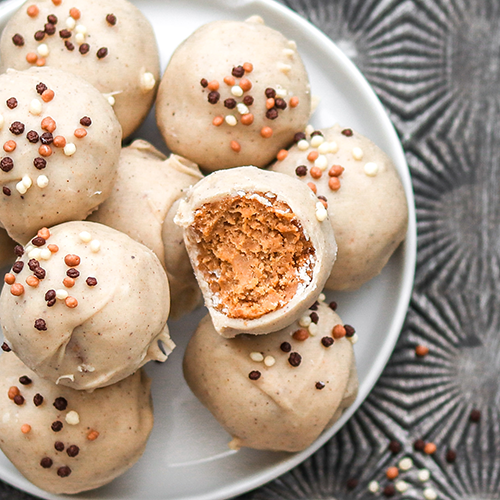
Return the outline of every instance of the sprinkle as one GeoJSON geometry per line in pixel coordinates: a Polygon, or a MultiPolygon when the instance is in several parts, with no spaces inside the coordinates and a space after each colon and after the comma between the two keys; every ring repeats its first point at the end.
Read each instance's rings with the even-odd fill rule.
{"type": "Polygon", "coordinates": [[[8,153],[12,152],[16,149],[17,145],[15,141],[11,140],[7,140],[3,147],[4,151],[8,152],[8,153]]]}
{"type": "Polygon", "coordinates": [[[389,484],[384,488],[383,492],[384,496],[388,497],[392,497],[395,495],[396,491],[394,485],[390,484],[389,484]]]}
{"type": "Polygon", "coordinates": [[[298,330],[297,330],[293,333],[292,337],[296,340],[299,341],[303,341],[308,339],[309,337],[309,333],[307,329],[303,328],[298,330]]]}
{"type": "MultiPolygon", "coordinates": [[[[32,259],[38,260],[40,256],[41,251],[37,248],[35,248],[27,252],[29,258],[32,259]]],[[[30,269],[32,270],[37,269],[35,268],[37,267],[30,269]]],[[[29,267],[31,268],[31,266],[29,267]]]]}
{"type": "Polygon", "coordinates": [[[93,277],[88,277],[86,281],[86,284],[91,287],[96,286],[97,284],[97,279],[93,277]]]}
{"type": "Polygon", "coordinates": [[[349,137],[353,136],[353,131],[350,129],[345,129],[340,132],[344,135],[344,136],[349,137]]]}
{"type": "Polygon", "coordinates": [[[68,17],[65,22],[66,27],[70,30],[72,30],[74,29],[76,25],[76,21],[74,18],[70,17],[68,17]]]}
{"type": "Polygon", "coordinates": [[[364,165],[364,171],[367,176],[375,177],[378,173],[378,166],[376,163],[372,162],[369,162],[364,165]]]}
{"type": "Polygon", "coordinates": [[[19,388],[15,386],[11,386],[8,391],[8,398],[12,400],[14,400],[15,397],[20,394],[19,388]]]}
{"type": "Polygon", "coordinates": [[[102,47],[97,51],[96,55],[98,59],[102,59],[108,55],[108,50],[106,47],[102,47]]]}
{"type": "Polygon", "coordinates": [[[403,480],[401,480],[396,482],[395,487],[398,492],[403,493],[407,491],[409,486],[407,482],[403,480]]]}
{"type": "Polygon", "coordinates": [[[4,278],[4,282],[8,285],[10,285],[14,284],[16,279],[14,275],[10,273],[7,273],[4,278]]]}
{"type": "Polygon", "coordinates": [[[215,117],[214,118],[212,122],[214,126],[221,126],[224,121],[224,117],[220,115],[215,117]]]}
{"type": "Polygon", "coordinates": [[[437,494],[434,489],[430,488],[426,488],[423,492],[424,498],[427,500],[436,500],[437,498],[437,494]]]}
{"type": "Polygon", "coordinates": [[[328,173],[329,176],[332,177],[337,177],[341,175],[344,171],[344,169],[342,166],[338,165],[333,165],[330,169],[328,173]]]}
{"type": "Polygon", "coordinates": [[[235,78],[231,76],[225,76],[223,80],[226,85],[230,86],[234,86],[235,84],[235,78]]]}
{"type": "Polygon", "coordinates": [[[428,481],[430,478],[430,471],[427,469],[421,469],[420,471],[419,469],[417,476],[419,480],[419,481],[424,482],[428,481]]]}
{"type": "Polygon", "coordinates": [[[286,64],[279,62],[277,64],[278,70],[286,74],[287,73],[291,71],[292,67],[291,65],[286,64]]]}
{"type": "Polygon", "coordinates": [[[262,353],[258,352],[251,352],[250,355],[250,357],[253,361],[258,362],[262,362],[264,359],[264,357],[262,353]]]}
{"type": "Polygon", "coordinates": [[[34,324],[34,328],[39,331],[46,331],[47,329],[46,322],[42,318],[38,318],[40,319],[35,320],[34,324]]]}
{"type": "Polygon", "coordinates": [[[26,61],[31,64],[33,64],[37,62],[38,58],[38,56],[34,53],[31,52],[26,55],[26,61]]]}
{"type": "Polygon", "coordinates": [[[457,455],[455,450],[451,449],[450,448],[447,452],[445,457],[447,462],[450,463],[454,463],[456,459],[457,455]]]}
{"type": "Polygon", "coordinates": [[[80,240],[85,243],[89,243],[92,239],[92,237],[90,233],[86,231],[84,231],[79,234],[79,236],[80,240]]]}
{"type": "Polygon", "coordinates": [[[39,99],[33,99],[30,104],[29,107],[29,112],[33,115],[37,116],[41,114],[42,110],[42,104],[39,99]]]}
{"type": "Polygon", "coordinates": [[[45,44],[40,44],[37,48],[37,52],[40,56],[45,57],[49,55],[50,51],[47,45],[45,44]]]}
{"type": "Polygon", "coordinates": [[[298,322],[300,326],[306,328],[310,325],[312,321],[309,315],[305,315],[301,317],[298,322]]]}
{"type": "Polygon", "coordinates": [[[315,160],[314,164],[316,168],[317,167],[323,171],[325,171],[327,167],[328,163],[327,158],[325,155],[321,155],[315,160]]]}
{"type": "Polygon", "coordinates": [[[27,434],[32,431],[30,430],[32,429],[30,425],[28,424],[23,424],[21,427],[21,431],[23,434],[27,434]]]}
{"type": "Polygon", "coordinates": [[[269,355],[264,358],[264,362],[265,366],[270,367],[272,367],[276,362],[275,358],[273,356],[269,355]]]}
{"type": "Polygon", "coordinates": [[[92,240],[90,243],[90,249],[93,253],[97,253],[99,252],[101,248],[101,244],[99,240],[92,240]]]}
{"type": "Polygon", "coordinates": [[[480,410],[476,409],[473,409],[471,412],[469,417],[470,421],[474,423],[478,423],[479,422],[481,418],[481,414],[480,410]]]}
{"type": "Polygon", "coordinates": [[[308,141],[304,139],[298,142],[297,146],[300,151],[305,151],[310,148],[308,147],[310,146],[308,141]]]}
{"type": "Polygon", "coordinates": [[[32,17],[36,17],[39,13],[39,9],[37,5],[31,5],[27,8],[27,12],[28,16],[32,17]]]}
{"type": "Polygon", "coordinates": [[[48,116],[43,119],[41,123],[41,127],[42,129],[47,131],[50,133],[54,132],[54,131],[57,127],[56,122],[49,116],[48,116]]]}
{"type": "Polygon", "coordinates": [[[399,471],[397,467],[393,466],[394,467],[389,467],[386,471],[386,475],[389,480],[392,480],[399,476],[399,471]]]}
{"type": "Polygon", "coordinates": [[[316,324],[312,323],[311,323],[308,328],[309,333],[311,336],[315,336],[318,332],[318,327],[316,324]]]}
{"type": "Polygon", "coordinates": [[[249,374],[249,378],[254,381],[259,379],[261,376],[261,375],[260,371],[254,370],[256,371],[251,371],[249,374]]]}
{"type": "MultiPolygon", "coordinates": [[[[51,258],[52,254],[52,252],[47,248],[40,250],[40,259],[43,260],[48,260],[51,258]]],[[[47,181],[48,183],[48,180],[47,181]]]]}
{"type": "Polygon", "coordinates": [[[72,458],[77,456],[78,455],[80,450],[78,446],[75,445],[71,445],[67,448],[66,453],[67,451],[68,456],[72,458]]]}
{"type": "Polygon", "coordinates": [[[343,325],[339,324],[338,324],[334,326],[332,330],[332,334],[335,339],[340,339],[346,336],[346,331],[343,325]]]}
{"type": "Polygon", "coordinates": [[[52,101],[55,95],[54,91],[50,89],[46,89],[41,95],[43,101],[47,103],[48,102],[52,101]]]}
{"type": "Polygon", "coordinates": [[[243,64],[243,68],[246,73],[251,73],[253,70],[253,65],[251,63],[247,62],[243,64]]]}
{"type": "Polygon", "coordinates": [[[415,349],[415,355],[418,357],[424,357],[429,353],[429,349],[427,346],[421,345],[417,345],[415,349]]]}
{"type": "Polygon", "coordinates": [[[379,483],[378,482],[374,480],[375,481],[371,481],[368,486],[368,490],[372,493],[376,493],[379,491],[380,487],[379,483]]]}
{"type": "Polygon", "coordinates": [[[322,222],[327,218],[328,214],[327,210],[325,208],[322,203],[318,203],[316,206],[316,217],[319,222],[322,222]]]}
{"type": "Polygon", "coordinates": [[[307,185],[313,192],[314,193],[316,194],[317,192],[317,188],[315,184],[311,182],[308,182],[307,185]]]}
{"type": "Polygon", "coordinates": [[[314,131],[315,130],[313,126],[310,124],[309,123],[306,127],[305,131],[306,135],[311,135],[314,131]]]}
{"type": "Polygon", "coordinates": [[[261,129],[260,133],[263,138],[269,138],[273,135],[273,131],[271,127],[266,126],[261,129]]]}
{"type": "Polygon", "coordinates": [[[146,72],[142,74],[141,79],[141,89],[145,92],[152,90],[155,86],[156,85],[156,81],[154,75],[150,72],[146,72]]]}
{"type": "Polygon", "coordinates": [[[37,179],[37,186],[42,189],[48,186],[49,182],[49,181],[48,177],[44,175],[40,175],[37,179]]]}
{"type": "Polygon", "coordinates": [[[357,333],[356,333],[351,336],[346,336],[353,346],[355,344],[359,341],[359,337],[357,333]]]}
{"type": "Polygon", "coordinates": [[[246,105],[242,103],[238,103],[236,107],[238,112],[243,115],[244,115],[249,113],[249,109],[246,105]]]}
{"type": "Polygon", "coordinates": [[[334,141],[333,141],[329,143],[329,153],[330,153],[334,154],[338,152],[339,148],[338,144],[334,141]]]}
{"type": "Polygon", "coordinates": [[[231,89],[231,94],[237,97],[241,97],[242,96],[244,92],[242,88],[239,86],[233,86],[231,89]]]}
{"type": "Polygon", "coordinates": [[[291,108],[293,108],[297,107],[299,104],[299,98],[296,96],[294,96],[290,99],[289,104],[291,108]]]}
{"type": "Polygon", "coordinates": [[[252,113],[250,113],[242,115],[240,120],[242,124],[247,126],[252,124],[254,120],[254,117],[252,113]]]}
{"type": "Polygon", "coordinates": [[[80,24],[78,25],[77,25],[75,29],[76,33],[79,33],[85,35],[87,34],[87,29],[85,25],[80,24]]]}
{"type": "Polygon", "coordinates": [[[425,442],[422,439],[418,439],[414,442],[413,446],[416,452],[417,451],[423,451],[425,446],[425,442]]]}
{"type": "Polygon", "coordinates": [[[358,161],[362,160],[364,154],[362,149],[358,147],[354,147],[351,152],[354,159],[358,161]]]}
{"type": "Polygon", "coordinates": [[[316,381],[315,387],[317,390],[321,390],[325,387],[325,383],[320,381],[318,381],[317,383],[316,381]]]}
{"type": "Polygon", "coordinates": [[[320,146],[320,145],[324,143],[324,137],[321,135],[316,135],[312,137],[310,142],[311,146],[316,148],[320,146]]]}
{"type": "Polygon", "coordinates": [[[75,280],[73,278],[67,277],[63,279],[63,285],[68,288],[72,288],[75,284],[75,280]]]}
{"type": "Polygon", "coordinates": [[[313,162],[318,158],[319,154],[317,151],[311,151],[308,155],[307,157],[308,161],[313,162]]]}
{"type": "Polygon", "coordinates": [[[237,153],[241,151],[241,145],[236,141],[232,140],[230,143],[230,145],[231,149],[237,153]]]}
{"type": "Polygon", "coordinates": [[[68,412],[65,418],[66,422],[71,425],[76,425],[80,422],[80,418],[78,413],[75,411],[73,410],[68,412]]]}
{"type": "Polygon", "coordinates": [[[41,467],[45,468],[49,468],[52,467],[53,463],[52,459],[49,457],[45,457],[41,459],[40,463],[41,467]]]}
{"type": "Polygon", "coordinates": [[[71,471],[70,467],[66,466],[65,466],[58,468],[57,473],[59,477],[66,477],[70,475],[72,471],[71,471]]]}
{"type": "Polygon", "coordinates": [[[60,300],[65,300],[68,296],[69,295],[67,291],[63,289],[60,289],[56,291],[56,298],[60,300]]]}
{"type": "Polygon", "coordinates": [[[235,126],[237,123],[237,119],[232,115],[227,115],[225,118],[226,123],[231,126],[235,126]]]}
{"type": "Polygon", "coordinates": [[[83,128],[79,128],[74,131],[74,136],[79,139],[80,139],[86,136],[87,135],[87,131],[83,128]]]}
{"type": "Polygon", "coordinates": [[[115,15],[111,13],[106,16],[106,20],[111,26],[115,26],[117,22],[117,19],[115,15]]]}
{"type": "Polygon", "coordinates": [[[266,101],[266,109],[270,110],[271,109],[275,106],[275,99],[273,98],[268,98],[266,101]]]}
{"type": "Polygon", "coordinates": [[[80,19],[81,15],[81,14],[80,10],[74,7],[70,9],[69,13],[72,18],[76,20],[80,19]]]}
{"type": "Polygon", "coordinates": [[[290,343],[286,342],[283,342],[280,346],[280,350],[286,353],[290,352],[291,351],[291,347],[290,343]]]}
{"type": "Polygon", "coordinates": [[[302,358],[300,354],[296,352],[291,352],[288,359],[289,364],[294,367],[298,367],[301,364],[302,358]]]}
{"type": "Polygon", "coordinates": [[[2,342],[4,343],[1,345],[2,350],[5,352],[10,352],[11,350],[11,349],[6,342],[2,342]]]}
{"type": "Polygon", "coordinates": [[[286,159],[288,155],[288,151],[284,149],[283,149],[279,151],[277,155],[277,159],[278,161],[282,161],[286,159]]]}
{"type": "Polygon", "coordinates": [[[38,287],[40,280],[35,276],[28,276],[27,280],[26,278],[26,282],[30,287],[34,288],[38,287]]]}
{"type": "Polygon", "coordinates": [[[297,45],[295,41],[291,40],[288,41],[288,45],[291,49],[295,50],[297,49],[297,45]]]}
{"type": "Polygon", "coordinates": [[[339,190],[341,186],[340,181],[338,178],[339,177],[330,177],[328,183],[329,188],[333,191],[335,191],[339,190]]]}
{"type": "Polygon", "coordinates": [[[39,147],[38,152],[42,157],[48,157],[52,155],[52,151],[51,147],[45,144],[43,144],[39,147]]]}
{"type": "Polygon", "coordinates": [[[22,182],[23,181],[21,181],[16,184],[16,190],[22,195],[24,195],[27,191],[27,189],[22,182]]]}
{"type": "Polygon", "coordinates": [[[249,91],[252,87],[252,85],[251,81],[245,78],[242,78],[239,83],[239,85],[244,92],[245,92],[249,91]]]}
{"type": "Polygon", "coordinates": [[[326,336],[321,339],[321,344],[326,348],[327,348],[331,347],[334,343],[334,339],[331,337],[326,336]]]}
{"type": "Polygon", "coordinates": [[[94,441],[99,436],[99,432],[95,431],[96,430],[91,430],[87,435],[87,439],[91,441],[94,441]]]}
{"type": "Polygon", "coordinates": [[[208,83],[207,88],[212,91],[216,91],[218,90],[220,86],[218,81],[217,80],[213,80],[208,83]]]}
{"type": "Polygon", "coordinates": [[[115,98],[111,95],[107,96],[108,103],[112,106],[114,106],[116,102],[115,98]]]}
{"type": "Polygon", "coordinates": [[[16,405],[21,406],[24,404],[25,400],[23,396],[19,394],[15,396],[14,396],[13,400],[16,405]]]}
{"type": "Polygon", "coordinates": [[[398,465],[401,470],[406,471],[410,470],[413,466],[413,461],[410,457],[406,457],[402,459],[401,459],[398,465]]]}
{"type": "Polygon", "coordinates": [[[58,246],[54,244],[49,244],[47,248],[52,252],[50,253],[57,253],[59,250],[58,246]]]}
{"type": "Polygon", "coordinates": [[[430,442],[428,443],[426,443],[423,452],[429,455],[430,455],[435,453],[437,449],[436,445],[434,443],[430,442]]]}
{"type": "Polygon", "coordinates": [[[64,147],[63,151],[66,156],[70,156],[74,155],[76,151],[76,147],[75,144],[71,143],[67,143],[64,147]]]}

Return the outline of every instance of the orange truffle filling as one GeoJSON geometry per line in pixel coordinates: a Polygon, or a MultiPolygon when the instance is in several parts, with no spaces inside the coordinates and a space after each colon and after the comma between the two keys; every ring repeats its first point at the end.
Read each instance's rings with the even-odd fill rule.
{"type": "Polygon", "coordinates": [[[195,212],[194,221],[191,227],[192,235],[198,246],[197,266],[212,291],[214,307],[230,318],[249,320],[258,318],[283,307],[295,296],[297,292],[311,281],[315,259],[315,249],[305,234],[299,220],[287,204],[278,200],[273,193],[249,193],[228,197],[205,204],[195,212]]]}

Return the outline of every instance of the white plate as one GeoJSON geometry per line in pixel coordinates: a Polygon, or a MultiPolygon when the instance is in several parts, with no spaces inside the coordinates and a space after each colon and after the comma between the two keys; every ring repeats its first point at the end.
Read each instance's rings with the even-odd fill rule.
{"type": "MultiPolygon", "coordinates": [[[[135,0],[136,4],[150,20],[155,28],[164,68],[176,46],[199,26],[210,21],[222,19],[243,20],[253,14],[260,14],[269,25],[295,40],[309,72],[313,94],[321,98],[321,102],[312,122],[316,127],[328,127],[337,122],[355,129],[378,144],[394,161],[403,181],[409,204],[410,223],[407,239],[380,275],[355,293],[329,293],[328,297],[339,302],[338,312],[346,323],[354,325],[361,338],[355,347],[360,386],[359,397],[338,422],[305,451],[296,454],[265,452],[245,449],[235,453],[228,450],[229,435],[222,430],[212,416],[194,397],[183,380],[181,366],[184,349],[190,334],[204,313],[201,309],[186,319],[171,324],[172,336],[178,347],[165,364],[151,363],[146,369],[153,378],[153,397],[155,409],[155,425],[144,456],[130,471],[106,487],[76,497],[80,499],[150,500],[220,500],[246,492],[272,479],[294,467],[315,451],[340,429],[366,397],[376,382],[392,351],[404,321],[412,288],[416,253],[416,237],[414,203],[409,172],[399,140],[381,104],[364,78],[346,56],[322,33],[292,11],[270,0],[135,0]]],[[[35,487],[21,476],[4,456],[0,453],[0,478],[23,490],[47,499],[74,498],[47,494],[35,487]]],[[[151,114],[137,135],[164,149],[151,114]]],[[[0,24],[6,20],[19,4],[19,0],[9,0],[0,6],[0,24]]]]}

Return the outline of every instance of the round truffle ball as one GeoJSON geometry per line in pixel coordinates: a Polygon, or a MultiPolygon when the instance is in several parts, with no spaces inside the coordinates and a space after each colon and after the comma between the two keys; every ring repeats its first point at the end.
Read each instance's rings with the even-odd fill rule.
{"type": "Polygon", "coordinates": [[[337,259],[325,287],[334,290],[354,290],[379,274],[397,247],[405,238],[408,222],[408,209],[404,188],[394,165],[388,156],[370,140],[349,128],[344,128],[337,124],[331,128],[310,133],[289,150],[287,157],[273,164],[271,170],[289,175],[305,183],[314,185],[318,196],[326,200],[338,247],[337,259]]]}
{"type": "Polygon", "coordinates": [[[230,446],[234,448],[245,447],[268,450],[293,452],[305,449],[319,436],[321,432],[339,418],[345,408],[351,405],[356,396],[358,384],[351,337],[352,327],[342,325],[341,319],[323,302],[317,302],[300,320],[277,332],[256,336],[240,335],[232,339],[223,339],[215,330],[208,316],[203,319],[187,347],[184,359],[184,375],[189,387],[233,438],[230,446]]]}
{"type": "Polygon", "coordinates": [[[28,368],[12,353],[3,353],[0,359],[0,411],[3,417],[0,421],[0,447],[7,457],[25,477],[39,488],[54,494],[72,494],[96,488],[108,483],[131,467],[142,455],[153,424],[153,411],[150,392],[150,380],[141,370],[114,385],[90,393],[56,385],[42,378],[28,368]]]}
{"type": "Polygon", "coordinates": [[[128,376],[150,360],[164,361],[174,346],[168,334],[167,322],[170,303],[168,281],[162,266],[153,252],[124,234],[100,224],[89,222],[69,222],[49,229],[43,228],[24,249],[24,255],[20,257],[6,277],[0,300],[2,330],[7,343],[26,365],[51,382],[77,389],[91,390],[112,384],[128,376]]]}
{"type": "Polygon", "coordinates": [[[75,74],[87,80],[110,100],[123,130],[123,137],[127,137],[142,123],[154,101],[159,79],[159,55],[154,32],[148,20],[133,4],[125,0],[74,0],[70,3],[58,1],[58,6],[50,0],[39,0],[23,5],[9,21],[3,32],[0,42],[1,71],[11,68],[22,70],[35,66],[48,66],[75,74]]]}
{"type": "Polygon", "coordinates": [[[201,296],[184,244],[182,229],[172,222],[178,206],[178,200],[183,197],[188,188],[200,180],[202,176],[197,166],[190,161],[176,155],[167,158],[150,144],[142,140],[137,140],[121,151],[117,180],[110,197],[88,218],[123,232],[153,250],[166,269],[170,287],[171,307],[171,316],[178,317],[190,311],[200,302],[201,296]]]}
{"type": "Polygon", "coordinates": [[[110,194],[115,178],[121,146],[121,128],[110,106],[98,91],[85,81],[74,75],[50,68],[37,68],[24,71],[9,70],[6,74],[0,75],[0,144],[2,148],[0,159],[0,223],[13,239],[23,244],[42,226],[49,226],[70,220],[83,220],[110,194]]]}
{"type": "Polygon", "coordinates": [[[294,134],[304,128],[310,115],[311,105],[308,77],[295,43],[278,32],[251,18],[247,22],[229,21],[218,21],[202,26],[177,48],[170,61],[160,84],[156,108],[158,126],[170,150],[195,162],[204,170],[211,171],[250,164],[263,167],[270,163],[281,150],[293,142],[294,134]]]}

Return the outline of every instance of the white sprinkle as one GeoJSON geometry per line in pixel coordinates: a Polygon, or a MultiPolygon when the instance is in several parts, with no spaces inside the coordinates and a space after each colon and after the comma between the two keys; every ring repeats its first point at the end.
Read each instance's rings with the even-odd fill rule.
{"type": "Polygon", "coordinates": [[[273,366],[276,362],[275,358],[273,356],[267,355],[264,360],[264,364],[268,367],[269,367],[273,366]]]}
{"type": "Polygon", "coordinates": [[[279,62],[277,64],[278,70],[286,74],[286,73],[290,72],[292,68],[290,65],[279,62]]]}
{"type": "Polygon", "coordinates": [[[30,244],[25,247],[25,253],[28,254],[35,248],[32,244],[30,244]]]}
{"type": "Polygon", "coordinates": [[[282,88],[278,86],[275,90],[277,98],[278,97],[279,97],[283,98],[287,96],[287,90],[282,88]]]}
{"type": "MultiPolygon", "coordinates": [[[[330,143],[329,143],[325,141],[318,146],[318,152],[321,154],[326,154],[330,153],[330,143]]],[[[319,137],[318,135],[317,137],[319,137]]]]}
{"type": "Polygon", "coordinates": [[[76,425],[80,422],[80,418],[78,413],[75,411],[73,410],[68,412],[65,418],[66,422],[70,425],[76,425]]]}
{"type": "Polygon", "coordinates": [[[307,328],[311,323],[312,322],[310,317],[307,315],[305,315],[301,317],[298,322],[301,327],[303,327],[307,328]]]}
{"type": "Polygon", "coordinates": [[[60,300],[65,300],[68,296],[69,295],[67,291],[63,289],[60,289],[56,291],[56,298],[60,300]]]}
{"type": "Polygon", "coordinates": [[[295,51],[293,49],[289,48],[285,49],[283,49],[283,51],[284,55],[291,58],[295,55],[295,51]]]}
{"type": "Polygon", "coordinates": [[[352,345],[356,344],[358,342],[359,338],[357,334],[358,333],[354,333],[351,337],[347,337],[349,341],[350,341],[352,345]]]}
{"type": "Polygon", "coordinates": [[[48,56],[50,51],[47,45],[48,44],[41,44],[37,47],[37,51],[40,56],[44,57],[48,56]]]}
{"type": "Polygon", "coordinates": [[[76,33],[82,34],[85,35],[87,34],[87,29],[85,25],[84,25],[81,24],[76,26],[76,33]]]}
{"type": "Polygon", "coordinates": [[[76,43],[80,45],[84,43],[85,39],[85,35],[81,33],[77,33],[75,36],[75,39],[76,43]]]}
{"type": "Polygon", "coordinates": [[[317,209],[316,212],[316,217],[319,222],[323,222],[327,217],[328,214],[326,209],[325,209],[323,205],[322,205],[321,209],[317,209]]]}
{"type": "Polygon", "coordinates": [[[363,151],[361,148],[357,147],[356,147],[352,149],[352,155],[355,160],[360,161],[363,157],[363,151]]]}
{"type": "Polygon", "coordinates": [[[404,458],[399,461],[399,468],[404,471],[406,471],[412,468],[413,466],[413,461],[411,458],[407,457],[404,458]]]}
{"type": "Polygon", "coordinates": [[[226,123],[231,126],[235,126],[237,124],[237,120],[235,116],[231,115],[227,115],[225,118],[226,123]]]}
{"type": "Polygon", "coordinates": [[[316,148],[321,145],[324,141],[324,137],[320,135],[315,135],[315,136],[311,138],[310,142],[311,146],[316,148]]]}
{"type": "Polygon", "coordinates": [[[27,192],[27,188],[24,185],[22,181],[19,181],[16,185],[16,190],[22,195],[23,195],[27,192]]]}
{"type": "Polygon", "coordinates": [[[45,248],[40,251],[40,259],[43,260],[50,260],[52,253],[48,248],[45,248]]]}
{"type": "Polygon", "coordinates": [[[337,153],[339,149],[339,148],[338,144],[334,141],[333,141],[329,143],[329,152],[333,154],[337,153]]]}
{"type": "Polygon", "coordinates": [[[305,131],[306,135],[310,135],[309,136],[315,131],[315,129],[312,124],[308,124],[306,127],[305,131]]]}
{"type": "Polygon", "coordinates": [[[237,97],[241,97],[242,96],[244,92],[242,88],[240,86],[236,85],[231,88],[231,94],[237,97]]]}
{"type": "Polygon", "coordinates": [[[409,486],[407,482],[403,480],[400,480],[396,482],[395,487],[398,492],[403,493],[407,491],[409,486]]]}
{"type": "Polygon", "coordinates": [[[49,181],[48,177],[44,175],[40,175],[37,179],[37,186],[42,189],[48,186],[49,182],[49,181]]]}
{"type": "Polygon", "coordinates": [[[79,236],[80,240],[85,243],[89,243],[92,239],[92,237],[90,233],[86,231],[84,231],[79,234],[79,236]]]}
{"type": "Polygon", "coordinates": [[[90,243],[90,248],[93,253],[97,253],[100,251],[101,245],[99,240],[92,240],[90,243]]]}
{"type": "Polygon", "coordinates": [[[317,159],[315,160],[314,165],[322,170],[323,171],[327,169],[328,163],[327,157],[324,155],[319,155],[317,159]]]}
{"type": "Polygon", "coordinates": [[[156,81],[154,75],[150,72],[146,72],[141,75],[141,89],[146,92],[151,90],[155,87],[156,81]]]}
{"type": "Polygon", "coordinates": [[[67,28],[70,30],[74,29],[76,25],[76,21],[74,18],[70,17],[68,17],[65,23],[67,28]]]}
{"type": "Polygon", "coordinates": [[[108,96],[107,97],[108,103],[112,106],[114,106],[116,102],[115,98],[113,97],[115,96],[110,95],[108,96]]]}
{"type": "Polygon", "coordinates": [[[369,162],[364,165],[364,171],[367,176],[376,176],[378,172],[379,169],[377,164],[373,162],[369,162]]]}
{"type": "Polygon", "coordinates": [[[0,115],[0,129],[2,129],[4,125],[4,119],[3,115],[0,115]]]}
{"type": "Polygon", "coordinates": [[[379,491],[380,487],[378,482],[376,481],[371,481],[368,486],[368,490],[372,493],[376,493],[379,491]]]}
{"type": "Polygon", "coordinates": [[[40,100],[38,99],[33,99],[30,104],[29,108],[29,112],[33,115],[37,116],[41,114],[42,110],[42,104],[40,100]]]}
{"type": "Polygon", "coordinates": [[[297,45],[295,41],[291,40],[288,41],[288,45],[291,49],[295,50],[297,49],[297,45]]]}
{"type": "Polygon", "coordinates": [[[264,359],[264,357],[262,353],[258,352],[251,352],[250,355],[250,357],[253,361],[258,362],[262,362],[264,359]]]}
{"type": "Polygon", "coordinates": [[[323,293],[321,293],[318,298],[319,303],[320,302],[324,302],[326,299],[326,295],[323,293]]]}
{"type": "Polygon", "coordinates": [[[238,103],[237,106],[237,110],[240,114],[244,115],[249,113],[250,112],[248,107],[243,103],[238,103]]]}
{"type": "Polygon", "coordinates": [[[64,154],[67,156],[71,156],[76,153],[76,148],[75,144],[71,143],[67,143],[64,148],[64,154]]]}
{"type": "Polygon", "coordinates": [[[423,492],[424,498],[427,500],[436,500],[437,498],[437,494],[434,489],[430,488],[426,488],[423,492]]]}
{"type": "Polygon", "coordinates": [[[298,142],[297,146],[300,151],[305,151],[310,148],[308,147],[310,146],[308,141],[304,139],[303,139],[298,142]]]}
{"type": "Polygon", "coordinates": [[[315,336],[318,332],[318,325],[312,322],[311,323],[308,328],[309,333],[311,336],[315,336]]]}
{"type": "Polygon", "coordinates": [[[28,175],[24,175],[21,182],[22,182],[24,186],[28,189],[32,186],[32,180],[28,175]]]}
{"type": "Polygon", "coordinates": [[[430,471],[427,469],[422,469],[418,471],[418,478],[421,482],[425,482],[429,480],[430,478],[430,471]]]}
{"type": "Polygon", "coordinates": [[[41,250],[37,248],[35,248],[29,252],[28,255],[29,259],[34,259],[38,260],[40,258],[41,250]]]}

